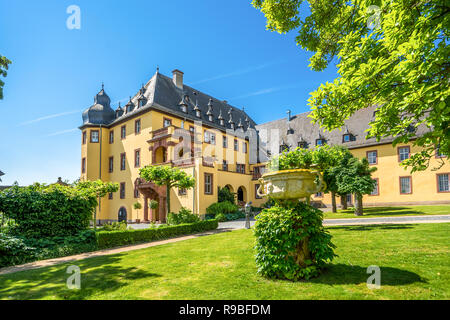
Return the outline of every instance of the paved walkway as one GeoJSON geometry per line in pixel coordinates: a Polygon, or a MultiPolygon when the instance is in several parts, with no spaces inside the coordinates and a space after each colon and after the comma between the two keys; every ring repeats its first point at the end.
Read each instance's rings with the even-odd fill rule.
{"type": "MultiPolygon", "coordinates": [[[[367,218],[355,218],[333,219],[324,219],[323,223],[325,226],[344,225],[356,225],[379,224],[405,224],[428,223],[441,223],[450,222],[450,215],[431,215],[425,216],[409,216],[389,217],[367,218]]],[[[237,220],[219,223],[219,229],[241,229],[245,228],[245,218],[237,220]]],[[[253,226],[256,220],[252,219],[251,222],[251,226],[253,226]]]]}
{"type": "MultiPolygon", "coordinates": [[[[0,275],[13,273],[21,271],[30,270],[84,259],[114,254],[147,248],[186,240],[195,238],[229,231],[235,229],[241,229],[245,228],[245,219],[219,223],[219,229],[202,233],[185,236],[164,240],[110,249],[103,250],[71,256],[39,261],[0,269],[0,275]]],[[[431,215],[427,216],[414,216],[392,217],[370,218],[324,219],[324,225],[334,226],[341,225],[357,225],[380,224],[404,224],[427,223],[443,223],[450,222],[450,215],[431,215]]],[[[133,225],[141,229],[147,227],[146,224],[133,225]]],[[[251,226],[255,224],[255,219],[251,219],[251,226]]]]}

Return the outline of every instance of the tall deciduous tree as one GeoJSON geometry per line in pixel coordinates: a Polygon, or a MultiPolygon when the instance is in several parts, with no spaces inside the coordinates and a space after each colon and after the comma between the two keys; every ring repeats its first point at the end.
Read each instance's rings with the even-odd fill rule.
{"type": "Polygon", "coordinates": [[[3,91],[4,81],[1,80],[1,77],[6,77],[9,64],[12,62],[5,57],[0,55],[0,100],[3,99],[3,91]]]}
{"type": "MultiPolygon", "coordinates": [[[[355,111],[373,105],[377,105],[377,113],[368,130],[369,135],[379,139],[391,136],[395,137],[394,144],[405,143],[413,139],[413,144],[424,148],[402,164],[410,167],[412,172],[428,168],[430,160],[435,154],[437,146],[441,153],[450,155],[450,87],[449,83],[450,65],[449,31],[450,23],[450,3],[446,0],[355,0],[351,1],[337,0],[253,0],[252,4],[266,15],[268,30],[284,33],[293,30],[299,31],[296,40],[298,45],[314,54],[310,59],[310,68],[317,71],[324,70],[333,60],[337,62],[338,78],[322,85],[312,93],[309,100],[313,120],[328,130],[340,128],[355,111]],[[420,125],[426,126],[426,133],[417,137],[416,128],[420,125]],[[299,11],[303,1],[309,4],[309,14],[299,11]]],[[[441,166],[447,160],[441,159],[441,166]]]]}
{"type": "Polygon", "coordinates": [[[195,178],[180,169],[176,167],[166,166],[146,166],[140,170],[140,177],[147,181],[152,182],[159,186],[166,186],[167,193],[166,200],[166,216],[170,211],[170,192],[171,188],[176,187],[186,189],[192,189],[195,185],[195,178]]]}
{"type": "Polygon", "coordinates": [[[336,181],[337,191],[342,194],[354,193],[355,197],[355,214],[359,216],[363,214],[363,207],[362,198],[363,194],[369,194],[373,191],[376,182],[372,179],[371,174],[376,170],[375,166],[371,168],[366,158],[360,159],[356,158],[349,153],[344,156],[340,164],[330,169],[330,174],[334,176],[336,181]]]}

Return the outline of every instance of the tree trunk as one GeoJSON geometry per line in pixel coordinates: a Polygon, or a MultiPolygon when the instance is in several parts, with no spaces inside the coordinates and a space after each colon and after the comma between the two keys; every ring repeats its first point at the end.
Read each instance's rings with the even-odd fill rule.
{"type": "Polygon", "coordinates": [[[345,195],[341,195],[340,197],[342,209],[345,210],[349,209],[348,208],[347,203],[347,196],[345,195]]]}
{"type": "Polygon", "coordinates": [[[336,200],[336,196],[335,192],[331,192],[332,208],[332,212],[335,213],[337,212],[336,200]]]}
{"type": "Polygon", "coordinates": [[[363,214],[362,193],[355,193],[355,215],[360,216],[364,215],[363,214]]]}
{"type": "Polygon", "coordinates": [[[311,260],[311,255],[308,244],[308,240],[310,239],[306,238],[297,245],[296,255],[295,260],[298,265],[302,267],[307,267],[306,260],[311,260]]]}

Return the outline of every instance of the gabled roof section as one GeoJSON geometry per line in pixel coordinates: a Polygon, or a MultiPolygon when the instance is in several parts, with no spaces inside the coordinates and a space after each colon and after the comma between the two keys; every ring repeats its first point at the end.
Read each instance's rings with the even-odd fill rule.
{"type": "Polygon", "coordinates": [[[143,86],[144,90],[140,89],[130,100],[135,106],[133,110],[129,112],[125,112],[120,116],[115,115],[117,117],[106,126],[111,126],[137,114],[143,112],[153,109],[168,113],[194,121],[201,121],[206,125],[222,130],[230,129],[231,125],[226,122],[221,126],[219,114],[227,114],[231,110],[233,118],[236,122],[246,123],[244,130],[250,127],[255,129],[256,123],[243,110],[230,105],[226,101],[222,101],[184,84],[182,89],[178,88],[170,77],[163,75],[157,71],[149,81],[143,86]],[[146,104],[143,106],[139,106],[138,100],[143,98],[143,95],[146,99],[146,104]],[[180,107],[180,101],[187,105],[187,112],[183,112],[180,107]],[[196,117],[196,104],[202,116],[196,117]],[[208,112],[209,106],[211,102],[214,107],[208,112]],[[208,116],[211,112],[213,121],[210,121],[208,116]],[[245,122],[246,118],[249,121],[245,122]]]}

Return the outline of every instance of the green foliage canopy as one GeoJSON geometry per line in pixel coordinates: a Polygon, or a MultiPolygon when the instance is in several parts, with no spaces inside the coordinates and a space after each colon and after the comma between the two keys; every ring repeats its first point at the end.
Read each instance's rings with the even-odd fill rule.
{"type": "MultiPolygon", "coordinates": [[[[396,0],[358,0],[350,1],[308,0],[310,15],[303,14],[302,0],[253,0],[252,5],[263,12],[267,19],[267,29],[283,33],[293,30],[298,32],[296,42],[304,49],[314,53],[310,60],[310,68],[317,71],[323,70],[336,59],[339,78],[321,85],[309,98],[313,121],[330,131],[342,127],[345,120],[358,110],[373,105],[377,106],[377,111],[367,134],[379,140],[384,137],[395,137],[394,144],[406,143],[414,137],[413,143],[423,149],[401,164],[411,167],[411,171],[426,170],[438,146],[441,153],[450,155],[450,101],[449,97],[450,51],[449,45],[450,7],[448,1],[396,0]],[[421,125],[426,126],[426,133],[416,137],[416,128],[421,125]]],[[[446,161],[442,157],[441,166],[446,161]]]]}
{"type": "Polygon", "coordinates": [[[9,65],[12,62],[5,57],[0,55],[0,100],[3,99],[3,91],[4,81],[2,81],[1,77],[5,77],[7,76],[7,72],[9,65]]]}

